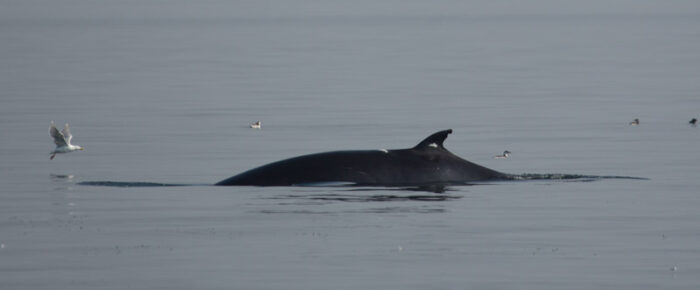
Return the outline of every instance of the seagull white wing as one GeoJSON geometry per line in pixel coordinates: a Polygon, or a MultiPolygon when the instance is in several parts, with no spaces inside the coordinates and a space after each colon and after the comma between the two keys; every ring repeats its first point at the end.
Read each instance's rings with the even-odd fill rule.
{"type": "Polygon", "coordinates": [[[63,136],[64,136],[64,139],[67,144],[70,144],[72,137],[72,135],[69,128],[69,125],[66,123],[63,130],[61,131],[63,136]]]}
{"type": "Polygon", "coordinates": [[[54,143],[58,146],[65,146],[68,144],[67,143],[63,134],[57,130],[57,129],[53,121],[52,121],[50,125],[49,131],[50,135],[54,140],[54,143]]]}

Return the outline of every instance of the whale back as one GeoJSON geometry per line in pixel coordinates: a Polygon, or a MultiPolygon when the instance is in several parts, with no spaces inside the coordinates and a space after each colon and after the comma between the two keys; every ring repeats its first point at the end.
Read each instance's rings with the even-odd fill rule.
{"type": "Polygon", "coordinates": [[[486,180],[504,178],[504,174],[470,162],[459,157],[444,148],[443,142],[453,130],[449,129],[432,134],[412,148],[392,150],[361,150],[325,152],[295,157],[271,163],[252,169],[217,183],[217,185],[239,185],[284,186],[334,182],[358,185],[383,186],[421,185],[440,184],[463,184],[471,181],[486,180]]]}

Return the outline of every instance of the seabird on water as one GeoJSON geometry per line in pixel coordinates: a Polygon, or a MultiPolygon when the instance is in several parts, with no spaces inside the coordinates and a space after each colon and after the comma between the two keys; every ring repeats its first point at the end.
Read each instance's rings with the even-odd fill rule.
{"type": "Polygon", "coordinates": [[[504,151],[502,155],[498,155],[494,156],[494,158],[499,159],[504,159],[508,158],[510,153],[511,153],[511,152],[507,150],[505,151],[504,151]]]}

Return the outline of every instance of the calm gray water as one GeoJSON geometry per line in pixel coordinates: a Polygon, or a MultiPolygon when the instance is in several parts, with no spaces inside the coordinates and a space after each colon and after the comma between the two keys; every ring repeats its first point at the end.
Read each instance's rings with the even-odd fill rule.
{"type": "Polygon", "coordinates": [[[698,289],[700,285],[700,178],[699,129],[687,123],[700,115],[700,5],[695,1],[584,1],[565,3],[558,1],[140,1],[29,1],[0,1],[0,289],[698,289]],[[554,173],[633,176],[650,180],[609,179],[599,180],[498,182],[485,185],[455,186],[442,193],[383,188],[281,187],[216,187],[207,185],[259,165],[295,155],[343,149],[407,148],[435,131],[455,129],[444,145],[456,154],[487,167],[510,173],[554,173]],[[87,150],[48,158],[53,145],[47,133],[49,121],[71,124],[75,142],[87,150]],[[148,182],[201,184],[183,187],[107,187],[78,185],[85,181],[148,182]],[[506,161],[491,158],[505,149],[514,153],[506,161]],[[246,127],[259,119],[264,124],[261,131],[246,127]],[[642,120],[639,126],[627,125],[634,117],[642,120]]]}

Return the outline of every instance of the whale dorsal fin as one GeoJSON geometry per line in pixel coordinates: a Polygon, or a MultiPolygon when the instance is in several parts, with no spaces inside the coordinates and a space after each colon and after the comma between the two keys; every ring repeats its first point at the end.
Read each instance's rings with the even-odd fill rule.
{"type": "Polygon", "coordinates": [[[425,150],[423,149],[443,148],[444,150],[443,143],[445,139],[446,139],[448,135],[452,133],[452,129],[448,129],[446,130],[440,131],[433,134],[426,138],[413,148],[414,149],[425,150]]]}

